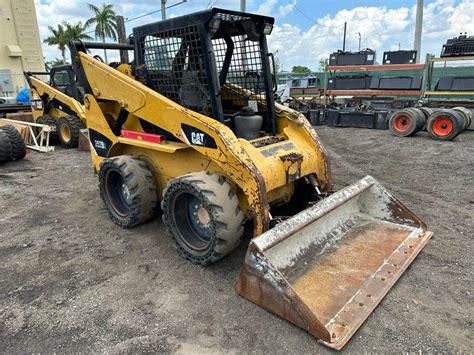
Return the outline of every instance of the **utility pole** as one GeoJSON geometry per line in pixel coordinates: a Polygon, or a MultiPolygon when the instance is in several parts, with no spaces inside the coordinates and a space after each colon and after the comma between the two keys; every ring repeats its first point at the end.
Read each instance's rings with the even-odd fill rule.
{"type": "Polygon", "coordinates": [[[415,33],[414,42],[414,48],[417,52],[416,57],[416,63],[420,63],[421,47],[422,28],[423,16],[423,0],[417,0],[416,15],[415,33]]]}
{"type": "Polygon", "coordinates": [[[362,33],[358,32],[358,38],[359,36],[358,45],[358,50],[360,53],[361,49],[361,34],[362,33]]]}
{"type": "MultiPolygon", "coordinates": [[[[127,43],[126,32],[125,26],[124,17],[120,15],[119,14],[116,18],[117,29],[118,39],[119,43],[127,43]]],[[[127,50],[120,50],[120,62],[123,63],[129,63],[129,59],[128,52],[127,50]]]]}
{"type": "Polygon", "coordinates": [[[344,26],[343,39],[343,46],[342,51],[345,52],[346,42],[346,36],[347,22],[344,22],[344,26]]]}
{"type": "Polygon", "coordinates": [[[240,0],[240,11],[242,12],[246,12],[246,0],[240,0]]]}
{"type": "Polygon", "coordinates": [[[161,8],[162,20],[165,20],[166,18],[166,1],[168,0],[161,0],[161,8]]]}

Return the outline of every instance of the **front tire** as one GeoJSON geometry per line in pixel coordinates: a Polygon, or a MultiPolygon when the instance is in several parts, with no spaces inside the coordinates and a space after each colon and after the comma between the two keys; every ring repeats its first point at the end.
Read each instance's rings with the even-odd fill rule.
{"type": "Polygon", "coordinates": [[[200,172],[188,174],[170,181],[164,191],[161,206],[163,210],[163,220],[168,232],[173,238],[179,254],[186,259],[196,264],[203,265],[209,265],[229,254],[239,244],[243,231],[244,216],[239,207],[239,201],[235,192],[225,179],[215,174],[209,174],[205,172],[200,172]]]}
{"type": "Polygon", "coordinates": [[[67,149],[74,148],[78,146],[79,137],[80,131],[84,126],[79,118],[75,116],[66,116],[59,119],[57,123],[57,132],[61,146],[67,149]]]}
{"type": "Polygon", "coordinates": [[[147,167],[145,162],[137,157],[123,155],[107,159],[103,162],[98,173],[100,194],[110,217],[114,223],[125,228],[131,228],[151,218],[155,213],[157,202],[157,195],[156,188],[151,171],[147,167]]]}

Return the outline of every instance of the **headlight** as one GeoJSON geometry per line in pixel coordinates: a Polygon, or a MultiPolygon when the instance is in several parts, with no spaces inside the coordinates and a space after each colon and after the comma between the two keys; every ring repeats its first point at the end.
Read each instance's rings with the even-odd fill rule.
{"type": "Polygon", "coordinates": [[[273,27],[273,25],[268,23],[266,24],[265,25],[263,33],[266,35],[270,35],[272,31],[273,27]]]}

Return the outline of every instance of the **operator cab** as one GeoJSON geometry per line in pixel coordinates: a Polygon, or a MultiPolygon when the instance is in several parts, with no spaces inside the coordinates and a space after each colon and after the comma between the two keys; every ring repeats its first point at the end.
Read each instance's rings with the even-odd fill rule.
{"type": "Polygon", "coordinates": [[[75,73],[71,65],[67,64],[65,65],[59,65],[51,68],[50,73],[50,85],[57,89],[68,96],[73,98],[78,101],[82,103],[83,101],[84,90],[79,84],[75,73]]]}
{"type": "Polygon", "coordinates": [[[168,98],[187,108],[213,118],[231,127],[238,137],[249,139],[257,138],[262,130],[268,134],[275,133],[275,117],[274,100],[275,82],[272,72],[274,68],[273,56],[268,52],[266,37],[272,31],[274,18],[214,8],[207,10],[134,28],[133,37],[135,57],[134,70],[135,77],[149,87],[168,98]]]}

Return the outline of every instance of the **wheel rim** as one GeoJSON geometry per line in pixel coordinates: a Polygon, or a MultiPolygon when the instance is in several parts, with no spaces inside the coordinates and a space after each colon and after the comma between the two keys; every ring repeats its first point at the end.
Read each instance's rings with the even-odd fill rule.
{"type": "Polygon", "coordinates": [[[406,132],[411,128],[413,124],[413,120],[409,117],[406,115],[399,115],[395,117],[393,125],[394,129],[399,132],[406,132]]]}
{"type": "Polygon", "coordinates": [[[61,137],[63,141],[63,142],[68,143],[70,142],[72,134],[69,128],[66,124],[62,124],[60,128],[61,137]]]}
{"type": "Polygon", "coordinates": [[[118,170],[110,170],[106,173],[105,180],[106,199],[108,200],[109,204],[114,211],[121,216],[126,216],[129,211],[131,203],[131,194],[128,186],[125,182],[123,177],[118,170]]]}
{"type": "Polygon", "coordinates": [[[442,137],[443,136],[447,136],[452,133],[452,132],[454,128],[453,123],[449,118],[445,117],[439,117],[433,122],[432,127],[433,132],[437,135],[442,137]]]}
{"type": "Polygon", "coordinates": [[[207,250],[210,247],[212,239],[212,218],[207,206],[202,199],[195,195],[186,191],[175,193],[171,206],[174,219],[173,223],[176,230],[176,235],[185,246],[190,250],[199,252],[207,250]]]}

